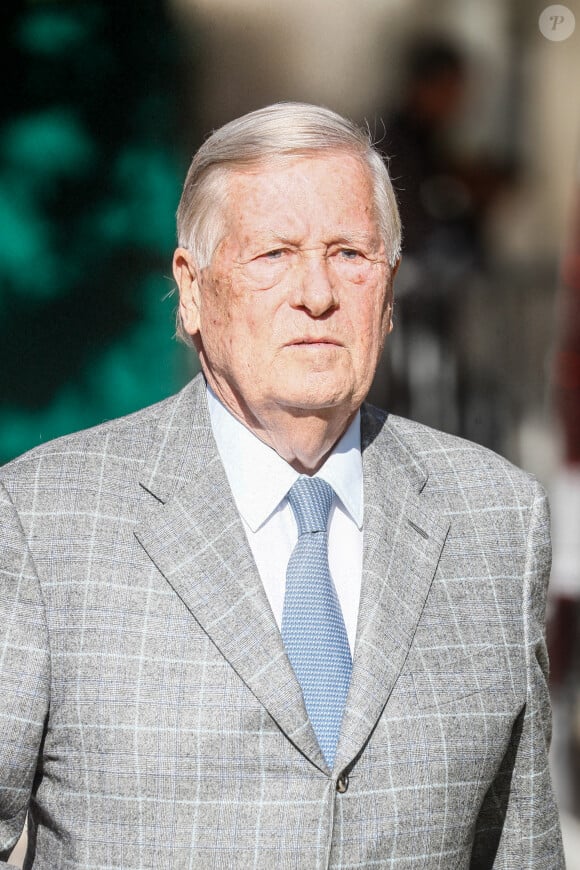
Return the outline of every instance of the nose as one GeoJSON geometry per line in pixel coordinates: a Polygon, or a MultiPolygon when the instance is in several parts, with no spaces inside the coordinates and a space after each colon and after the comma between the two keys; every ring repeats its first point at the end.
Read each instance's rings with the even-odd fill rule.
{"type": "Polygon", "coordinates": [[[306,310],[312,317],[319,317],[338,306],[338,300],[333,280],[326,257],[318,252],[303,252],[301,259],[301,269],[295,275],[290,302],[293,307],[306,310]]]}

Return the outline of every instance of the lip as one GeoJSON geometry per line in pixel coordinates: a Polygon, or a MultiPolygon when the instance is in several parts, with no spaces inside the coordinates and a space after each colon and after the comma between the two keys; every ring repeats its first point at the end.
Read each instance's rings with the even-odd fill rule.
{"type": "Polygon", "coordinates": [[[342,346],[342,343],[333,338],[327,337],[319,337],[305,336],[291,340],[293,341],[288,342],[286,346],[295,346],[310,345],[315,346],[319,345],[342,346]]]}

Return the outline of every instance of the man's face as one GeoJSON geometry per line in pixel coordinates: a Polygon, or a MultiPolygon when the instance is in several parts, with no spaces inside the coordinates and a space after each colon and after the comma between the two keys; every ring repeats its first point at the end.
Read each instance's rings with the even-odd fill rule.
{"type": "Polygon", "coordinates": [[[357,410],[369,390],[386,334],[391,330],[391,290],[392,274],[374,213],[372,189],[366,168],[348,152],[332,151],[327,154],[290,159],[232,173],[229,179],[224,235],[209,266],[199,271],[181,248],[176,252],[175,265],[185,329],[194,337],[208,382],[233,413],[255,429],[273,412],[284,409],[295,415],[313,414],[348,416],[357,410]]]}

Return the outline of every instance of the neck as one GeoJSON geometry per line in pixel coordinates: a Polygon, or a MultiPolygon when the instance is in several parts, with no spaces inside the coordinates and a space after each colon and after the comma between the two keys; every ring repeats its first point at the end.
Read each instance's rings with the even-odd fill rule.
{"type": "Polygon", "coordinates": [[[244,425],[263,442],[273,449],[299,473],[309,475],[316,473],[323,464],[335,445],[342,436],[356,415],[358,408],[326,408],[313,410],[289,407],[267,406],[256,411],[227,391],[222,391],[219,384],[209,379],[210,386],[223,405],[244,425]]]}
{"type": "MultiPolygon", "coordinates": [[[[331,416],[318,413],[294,410],[270,415],[263,419],[261,429],[256,429],[249,426],[255,434],[271,447],[297,471],[302,474],[312,475],[318,471],[325,461],[354,418],[356,410],[347,415],[335,413],[331,416]]],[[[247,421],[241,420],[247,425],[247,421]]]]}

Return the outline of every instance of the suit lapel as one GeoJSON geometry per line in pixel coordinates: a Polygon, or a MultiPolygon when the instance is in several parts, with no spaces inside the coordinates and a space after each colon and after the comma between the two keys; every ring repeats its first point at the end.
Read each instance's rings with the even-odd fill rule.
{"type": "Polygon", "coordinates": [[[381,715],[406,660],[437,566],[449,526],[425,507],[420,494],[427,480],[426,474],[392,429],[363,406],[362,427],[363,466],[365,501],[363,574],[353,671],[336,759],[337,766],[343,770],[359,754],[381,715]]]}
{"type": "MultiPolygon", "coordinates": [[[[152,495],[147,514],[135,532],[142,546],[208,636],[291,741],[318,769],[328,772],[305,709],[302,694],[287,657],[248,544],[211,431],[203,380],[200,376],[174,400],[166,404],[140,485],[152,495]]],[[[360,753],[380,717],[405,662],[435,572],[449,526],[423,506],[421,495],[427,476],[390,426],[363,406],[362,435],[365,500],[363,575],[353,672],[335,765],[342,770],[360,753]]]]}
{"type": "Polygon", "coordinates": [[[147,516],[136,531],[137,538],[154,563],[228,662],[297,748],[319,768],[327,770],[306,712],[300,688],[286,655],[279,632],[257,571],[211,432],[203,379],[199,378],[178,397],[176,406],[169,405],[160,425],[157,438],[150,452],[141,485],[154,497],[147,516]]]}

